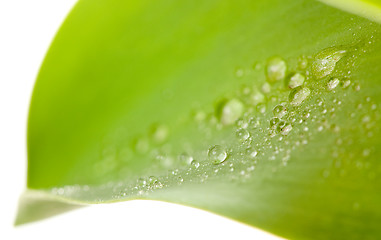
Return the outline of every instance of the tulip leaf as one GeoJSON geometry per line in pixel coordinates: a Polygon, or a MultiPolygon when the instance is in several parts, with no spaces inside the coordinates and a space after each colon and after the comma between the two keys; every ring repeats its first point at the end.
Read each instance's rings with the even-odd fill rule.
{"type": "Polygon", "coordinates": [[[28,125],[28,191],[21,199],[17,224],[33,221],[87,204],[124,201],[134,199],[149,199],[172,202],[207,210],[265,230],[286,238],[299,239],[381,239],[381,148],[381,88],[379,84],[381,73],[381,50],[380,3],[376,1],[326,1],[329,5],[317,1],[297,0],[235,0],[184,1],[144,0],[80,0],[62,26],[50,48],[41,68],[32,97],[28,125]]]}

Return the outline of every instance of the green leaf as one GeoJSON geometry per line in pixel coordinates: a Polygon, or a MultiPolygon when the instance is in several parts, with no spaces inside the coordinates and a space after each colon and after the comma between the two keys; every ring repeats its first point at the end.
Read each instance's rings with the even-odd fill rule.
{"type": "MultiPolygon", "coordinates": [[[[376,239],[381,237],[381,203],[380,123],[381,119],[379,86],[381,49],[380,24],[313,1],[298,0],[238,1],[217,0],[201,1],[155,1],[81,0],[76,6],[58,33],[41,68],[31,102],[28,130],[28,194],[21,202],[17,225],[44,217],[49,212],[40,201],[55,201],[65,210],[69,205],[123,201],[133,199],[152,199],[177,203],[208,210],[291,239],[376,239]],[[27,212],[35,206],[42,206],[41,211],[27,212]]],[[[358,1],[360,8],[334,1],[329,3],[356,13],[359,8],[363,16],[379,22],[380,10],[376,2],[358,1]]]]}

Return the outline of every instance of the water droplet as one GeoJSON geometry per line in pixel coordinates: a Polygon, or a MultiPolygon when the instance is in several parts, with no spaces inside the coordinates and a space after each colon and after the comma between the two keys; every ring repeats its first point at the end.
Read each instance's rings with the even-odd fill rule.
{"type": "Polygon", "coordinates": [[[257,118],[253,117],[251,118],[250,119],[248,124],[249,128],[253,129],[257,128],[260,124],[259,120],[257,118]]]}
{"type": "Polygon", "coordinates": [[[252,149],[248,149],[247,151],[247,155],[251,158],[252,158],[252,159],[256,157],[258,153],[257,151],[252,149]]]}
{"type": "Polygon", "coordinates": [[[283,80],[286,74],[287,68],[286,62],[281,58],[279,57],[273,57],[269,59],[267,63],[266,70],[267,81],[271,83],[277,82],[278,81],[283,80]]]}
{"type": "Polygon", "coordinates": [[[324,99],[318,98],[317,97],[316,102],[318,106],[322,106],[324,101],[322,100],[324,99]]]}
{"type": "Polygon", "coordinates": [[[330,91],[331,91],[337,87],[340,82],[341,81],[337,78],[334,78],[330,80],[327,84],[327,90],[330,91]]]}
{"type": "Polygon", "coordinates": [[[265,82],[262,86],[261,89],[263,93],[270,93],[271,91],[271,85],[269,83],[265,82]]]}
{"type": "Polygon", "coordinates": [[[178,177],[178,180],[180,184],[184,182],[184,179],[182,177],[178,177]]]}
{"type": "Polygon", "coordinates": [[[180,162],[187,165],[190,165],[193,160],[193,157],[189,155],[186,153],[182,153],[179,157],[180,162]]]}
{"type": "Polygon", "coordinates": [[[360,91],[361,87],[360,84],[356,83],[353,87],[353,90],[358,91],[360,91]]]}
{"type": "Polygon", "coordinates": [[[142,187],[146,187],[147,183],[146,179],[142,178],[139,178],[138,181],[138,186],[142,187]]]}
{"type": "Polygon", "coordinates": [[[251,92],[251,90],[248,86],[244,85],[241,87],[241,94],[245,96],[250,94],[251,92]]]}
{"type": "Polygon", "coordinates": [[[162,124],[158,125],[154,125],[152,128],[151,135],[153,141],[157,143],[163,143],[167,139],[169,131],[167,127],[165,125],[161,125],[162,124]]]}
{"type": "Polygon", "coordinates": [[[270,127],[271,129],[275,129],[280,120],[278,119],[280,118],[275,117],[271,119],[270,122],[270,127]]]}
{"type": "Polygon", "coordinates": [[[220,111],[218,111],[220,116],[220,122],[224,125],[230,125],[236,122],[242,115],[244,110],[244,106],[242,102],[237,99],[232,99],[228,101],[227,101],[222,104],[221,109],[217,109],[220,111]]]}
{"type": "Polygon", "coordinates": [[[308,65],[308,60],[306,56],[300,56],[298,59],[298,68],[301,69],[306,69],[308,65]]]}
{"type": "Polygon", "coordinates": [[[311,91],[309,88],[305,87],[297,87],[290,92],[289,97],[290,104],[294,106],[298,106],[310,95],[311,91]]]}
{"type": "Polygon", "coordinates": [[[297,87],[303,85],[304,81],[305,81],[305,77],[304,75],[299,73],[294,73],[296,74],[291,75],[289,79],[288,80],[288,84],[287,82],[288,87],[292,89],[297,87]]]}
{"type": "Polygon", "coordinates": [[[236,121],[236,126],[239,128],[246,128],[248,127],[248,123],[243,119],[241,118],[236,121]]]}
{"type": "Polygon", "coordinates": [[[202,111],[197,111],[194,115],[194,119],[195,121],[200,123],[201,122],[205,120],[206,118],[206,113],[202,111]]]}
{"type": "Polygon", "coordinates": [[[154,176],[150,176],[149,179],[149,184],[152,185],[158,183],[158,179],[154,176]]]}
{"type": "Polygon", "coordinates": [[[318,79],[325,77],[332,73],[335,67],[337,62],[345,55],[346,51],[335,47],[332,47],[325,49],[316,55],[315,58],[314,62],[312,64],[312,72],[314,76],[318,79]]]}
{"type": "Polygon", "coordinates": [[[149,143],[148,139],[147,139],[143,137],[139,138],[138,138],[135,143],[135,150],[137,153],[141,153],[142,154],[147,152],[149,148],[149,143]]]}
{"type": "Polygon", "coordinates": [[[210,160],[211,160],[213,164],[217,164],[221,163],[226,160],[227,156],[226,150],[221,146],[220,145],[216,145],[209,148],[208,152],[208,156],[210,160]]]}
{"type": "Polygon", "coordinates": [[[262,113],[262,114],[266,112],[266,105],[262,103],[261,103],[257,105],[256,108],[257,112],[262,113]]]}
{"type": "Polygon", "coordinates": [[[304,111],[302,115],[303,119],[306,120],[310,117],[310,113],[308,111],[304,111]]]}
{"type": "Polygon", "coordinates": [[[286,115],[287,113],[287,108],[285,106],[278,104],[280,105],[275,106],[273,110],[273,112],[274,116],[280,119],[286,115]]]}
{"type": "Polygon", "coordinates": [[[292,130],[292,125],[290,123],[286,123],[282,124],[282,127],[280,122],[279,124],[278,127],[279,125],[280,134],[284,135],[285,136],[289,134],[292,130]]]}
{"type": "Polygon", "coordinates": [[[249,136],[250,138],[250,134],[246,129],[240,128],[242,129],[238,129],[236,132],[236,135],[239,140],[239,141],[243,142],[247,140],[248,140],[249,136]]]}
{"type": "Polygon", "coordinates": [[[241,67],[237,67],[235,70],[235,76],[238,78],[242,78],[244,75],[244,71],[241,67]]]}
{"type": "Polygon", "coordinates": [[[193,160],[191,163],[192,166],[197,169],[198,167],[199,169],[200,164],[197,160],[193,160]]]}
{"type": "Polygon", "coordinates": [[[351,82],[351,80],[347,79],[343,81],[342,82],[342,87],[344,88],[348,88],[350,86],[351,82]]]}
{"type": "Polygon", "coordinates": [[[325,171],[324,169],[322,174],[324,178],[328,178],[330,174],[329,170],[325,169],[325,171]]]}
{"type": "Polygon", "coordinates": [[[362,118],[362,122],[365,123],[367,123],[371,121],[371,120],[370,116],[366,115],[362,118]]]}
{"type": "Polygon", "coordinates": [[[362,154],[365,158],[366,157],[370,155],[370,150],[368,149],[364,149],[362,154]]]}

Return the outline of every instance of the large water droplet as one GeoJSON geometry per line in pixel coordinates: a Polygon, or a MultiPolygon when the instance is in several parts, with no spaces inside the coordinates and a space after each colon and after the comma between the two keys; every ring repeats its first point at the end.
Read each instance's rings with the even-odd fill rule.
{"type": "Polygon", "coordinates": [[[315,58],[314,62],[312,64],[312,72],[315,76],[318,79],[322,78],[332,73],[335,67],[337,62],[345,55],[346,51],[341,49],[339,49],[336,47],[332,47],[325,49],[316,55],[315,58]]]}
{"type": "Polygon", "coordinates": [[[277,82],[278,81],[283,80],[286,74],[287,68],[286,62],[281,58],[279,57],[273,57],[269,59],[267,63],[266,70],[267,81],[271,83],[277,82]]]}
{"type": "Polygon", "coordinates": [[[226,151],[223,147],[219,145],[216,145],[209,148],[208,152],[208,156],[210,160],[211,160],[213,164],[217,164],[221,163],[226,160],[227,156],[227,152],[226,151]]]}
{"type": "Polygon", "coordinates": [[[297,87],[290,92],[289,96],[289,100],[290,104],[294,106],[298,106],[310,95],[311,91],[309,88],[305,87],[297,87]]]}

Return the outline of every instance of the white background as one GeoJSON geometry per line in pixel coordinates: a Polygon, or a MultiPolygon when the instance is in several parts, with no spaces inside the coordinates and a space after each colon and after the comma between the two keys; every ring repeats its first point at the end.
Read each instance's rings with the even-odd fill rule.
{"type": "Polygon", "coordinates": [[[0,239],[110,239],[114,238],[123,239],[280,239],[264,232],[210,213],[199,210],[172,204],[150,201],[133,201],[115,204],[96,205],[71,212],[43,221],[15,228],[13,226],[19,194],[24,190],[26,175],[26,122],[29,102],[35,78],[46,51],[59,26],[76,1],[72,0],[1,0],[0,5],[0,161],[0,239]]]}

